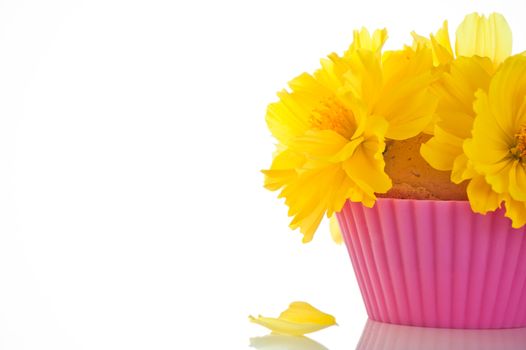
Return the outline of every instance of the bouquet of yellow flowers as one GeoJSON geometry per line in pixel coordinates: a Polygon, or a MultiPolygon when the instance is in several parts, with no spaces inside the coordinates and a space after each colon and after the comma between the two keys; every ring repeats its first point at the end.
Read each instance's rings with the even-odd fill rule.
{"type": "Polygon", "coordinates": [[[494,328],[526,326],[526,245],[522,245],[526,229],[526,55],[512,55],[511,29],[502,15],[492,14],[488,17],[471,14],[458,27],[453,50],[446,21],[436,33],[426,37],[413,33],[413,42],[399,50],[382,51],[388,32],[384,29],[370,33],[365,29],[355,31],[352,45],[341,55],[333,53],[322,59],[320,68],[311,74],[304,73],[290,81],[289,88],[278,93],[279,101],[268,105],[266,121],[278,144],[270,169],[264,171],[266,189],[280,192],[293,218],[290,227],[301,231],[304,242],[310,242],[324,216],[331,219],[332,231],[337,240],[341,232],[350,254],[369,316],[374,320],[413,325],[468,328],[494,328]]]}

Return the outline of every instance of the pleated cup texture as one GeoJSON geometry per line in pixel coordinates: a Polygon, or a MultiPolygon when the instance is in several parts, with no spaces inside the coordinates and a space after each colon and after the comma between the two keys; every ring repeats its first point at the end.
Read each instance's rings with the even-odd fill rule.
{"type": "Polygon", "coordinates": [[[457,329],[412,327],[382,323],[368,320],[356,349],[359,350],[493,350],[497,349],[502,350],[524,350],[526,345],[526,328],[492,330],[457,329]]]}
{"type": "Polygon", "coordinates": [[[365,304],[370,319],[393,324],[441,328],[484,329],[517,328],[526,326],[526,228],[512,229],[510,220],[504,217],[502,210],[482,215],[473,213],[468,201],[434,201],[379,198],[373,208],[368,208],[359,203],[346,202],[342,211],[337,216],[365,304]]]}

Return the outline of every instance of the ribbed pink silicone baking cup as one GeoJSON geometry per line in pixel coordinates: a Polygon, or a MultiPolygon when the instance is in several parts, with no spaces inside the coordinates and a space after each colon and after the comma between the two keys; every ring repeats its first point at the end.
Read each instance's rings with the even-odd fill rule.
{"type": "Polygon", "coordinates": [[[518,328],[526,325],[526,228],[512,229],[510,220],[504,217],[502,210],[483,215],[473,213],[468,201],[434,201],[379,198],[373,208],[368,208],[359,203],[348,202],[337,216],[365,304],[370,319],[381,322],[426,327],[476,329],[518,328]]]}

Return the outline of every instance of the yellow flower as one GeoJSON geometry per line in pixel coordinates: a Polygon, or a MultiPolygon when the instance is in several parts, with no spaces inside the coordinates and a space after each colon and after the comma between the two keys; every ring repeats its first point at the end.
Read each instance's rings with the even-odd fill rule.
{"type": "Polygon", "coordinates": [[[476,56],[472,57],[460,57],[450,63],[448,72],[444,72],[440,79],[434,86],[434,91],[440,99],[436,111],[436,120],[433,131],[433,137],[421,147],[421,154],[428,163],[437,170],[448,171],[452,170],[451,178],[453,182],[459,183],[466,179],[471,178],[466,158],[462,149],[464,140],[470,137],[475,114],[472,106],[475,99],[475,93],[477,89],[487,90],[490,81],[494,73],[493,63],[488,59],[476,56]]]}
{"type": "MultiPolygon", "coordinates": [[[[436,99],[429,90],[429,85],[437,79],[432,69],[432,53],[430,49],[424,46],[419,46],[415,49],[407,47],[402,50],[385,52],[382,57],[366,50],[358,50],[355,55],[346,60],[349,70],[346,76],[346,87],[352,95],[357,96],[366,106],[368,115],[380,116],[388,122],[387,138],[397,140],[404,140],[417,135],[428,125],[432,118],[436,105],[436,99]]],[[[344,64],[339,60],[335,60],[335,64],[344,64]]]]}
{"type": "Polygon", "coordinates": [[[488,210],[495,210],[504,200],[506,204],[506,214],[512,221],[513,227],[518,228],[526,224],[526,56],[514,56],[506,61],[492,79],[488,91],[477,90],[474,108],[477,115],[473,125],[472,138],[467,140],[464,144],[465,153],[475,172],[484,178],[486,185],[479,179],[480,187],[487,186],[485,191],[478,190],[468,191],[470,201],[475,208],[484,208],[488,210]]]}
{"type": "MultiPolygon", "coordinates": [[[[331,73],[324,68],[312,76],[304,74],[291,82],[292,93],[284,92],[280,93],[281,100],[269,106],[267,116],[269,128],[280,143],[270,169],[264,171],[266,188],[273,190],[282,189],[280,195],[289,207],[289,216],[295,216],[290,225],[292,229],[299,228],[304,235],[304,242],[309,242],[326,212],[329,217],[342,208],[347,198],[372,206],[375,199],[374,192],[386,192],[390,186],[390,180],[383,171],[384,165],[382,155],[385,145],[383,138],[388,126],[384,119],[374,117],[368,118],[365,107],[358,101],[350,96],[343,98],[336,86],[327,86],[325,76],[331,73]]],[[[325,68],[332,63],[326,61],[325,68]]]]}
{"type": "Polygon", "coordinates": [[[311,305],[305,302],[294,302],[290,304],[289,308],[280,314],[279,318],[271,318],[260,316],[257,317],[249,316],[250,321],[265,327],[269,329],[275,333],[287,335],[300,336],[320,330],[337,324],[334,317],[315,308],[311,305]]]}
{"type": "Polygon", "coordinates": [[[385,193],[391,186],[391,181],[384,171],[385,164],[382,154],[385,148],[384,138],[403,139],[417,135],[429,124],[436,105],[436,99],[429,90],[429,86],[435,78],[430,69],[432,65],[431,49],[422,46],[415,49],[408,48],[381,54],[381,48],[386,37],[385,31],[376,31],[371,38],[367,31],[355,32],[355,40],[343,57],[333,54],[328,59],[322,60],[322,67],[312,75],[303,74],[288,83],[291,91],[283,91],[278,94],[280,101],[269,105],[266,119],[270,130],[279,143],[271,168],[264,171],[266,189],[281,190],[280,197],[284,197],[289,210],[289,216],[293,216],[291,228],[299,228],[304,235],[304,242],[310,241],[325,214],[329,217],[340,210],[347,199],[372,207],[376,199],[375,193],[385,193]]]}
{"type": "MultiPolygon", "coordinates": [[[[503,16],[493,13],[488,18],[474,14],[468,15],[457,29],[455,46],[457,58],[454,58],[447,37],[447,22],[435,37],[442,37],[441,41],[432,39],[432,45],[435,56],[441,52],[439,64],[443,65],[443,72],[440,79],[433,86],[433,91],[438,95],[439,99],[432,131],[433,137],[421,147],[421,154],[428,163],[437,170],[451,171],[451,180],[457,184],[473,178],[467,189],[468,195],[475,192],[488,193],[487,189],[489,185],[475,172],[463,149],[464,141],[471,137],[471,132],[476,115],[473,106],[476,91],[480,89],[487,91],[491,80],[500,64],[511,52],[511,31],[503,16]]],[[[478,212],[487,212],[499,200],[493,196],[485,202],[472,203],[473,209],[478,212]]]]}

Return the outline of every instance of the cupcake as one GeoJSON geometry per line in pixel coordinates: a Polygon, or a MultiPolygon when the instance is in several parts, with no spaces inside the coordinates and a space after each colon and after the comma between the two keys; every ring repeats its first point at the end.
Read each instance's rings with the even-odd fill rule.
{"type": "Polygon", "coordinates": [[[446,21],[438,32],[428,38],[413,33],[413,44],[400,50],[382,51],[388,31],[379,29],[371,34],[365,29],[355,31],[353,43],[342,55],[330,54],[313,74],[302,74],[289,83],[290,89],[278,92],[279,100],[268,106],[266,121],[278,144],[271,167],[264,171],[266,188],[280,192],[292,218],[291,228],[301,230],[304,242],[310,242],[325,215],[340,230],[348,250],[368,314],[372,320],[405,325],[450,328],[510,328],[526,326],[526,227],[526,56],[511,56],[511,32],[504,18],[497,13],[486,17],[471,13],[457,28],[455,50],[451,46],[446,21]]]}

